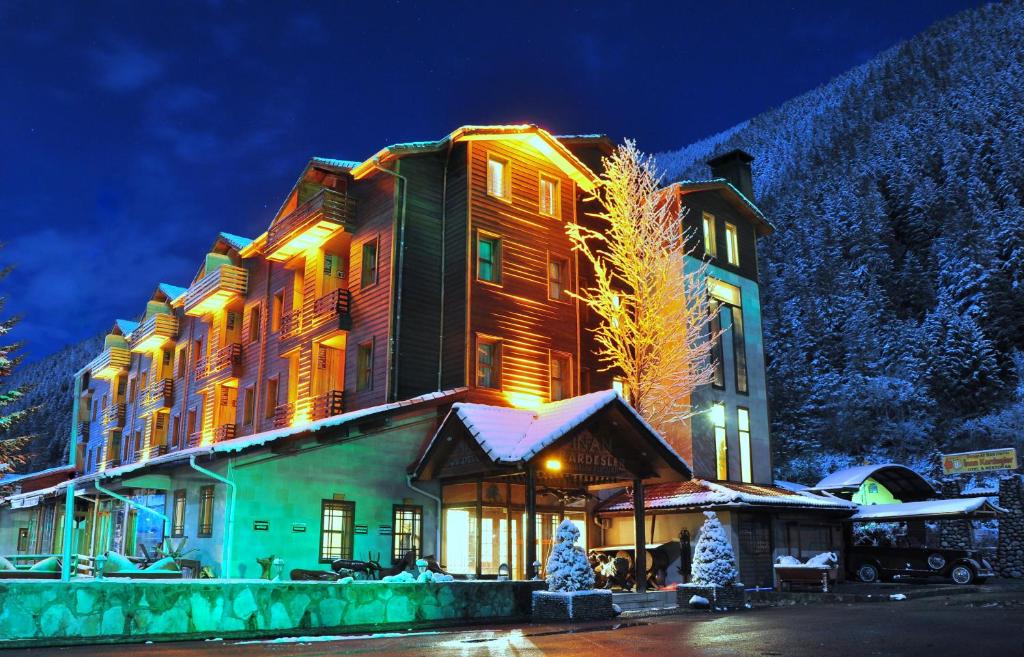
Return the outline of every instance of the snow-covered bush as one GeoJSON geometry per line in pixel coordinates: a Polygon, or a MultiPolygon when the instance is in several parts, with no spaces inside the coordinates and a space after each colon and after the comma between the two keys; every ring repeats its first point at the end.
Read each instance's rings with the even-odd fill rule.
{"type": "Polygon", "coordinates": [[[547,565],[547,582],[549,591],[571,592],[592,589],[595,581],[595,576],[584,549],[574,544],[580,537],[579,530],[572,521],[566,519],[561,522],[556,531],[555,544],[551,552],[547,565]]]}
{"type": "Polygon", "coordinates": [[[713,585],[724,586],[736,583],[738,574],[734,552],[723,528],[715,512],[708,511],[696,544],[692,563],[691,582],[697,585],[708,586],[713,585]]]}

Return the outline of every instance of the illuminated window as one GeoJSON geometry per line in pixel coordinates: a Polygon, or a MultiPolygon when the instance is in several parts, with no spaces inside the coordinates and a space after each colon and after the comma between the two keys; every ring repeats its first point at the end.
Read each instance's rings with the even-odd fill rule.
{"type": "Polygon", "coordinates": [[[373,356],[374,346],[372,340],[358,345],[357,360],[357,373],[356,387],[357,391],[371,390],[373,386],[373,356]]]}
{"type": "Polygon", "coordinates": [[[362,249],[361,272],[360,284],[363,289],[378,282],[378,237],[364,243],[362,249]]]}
{"type": "Polygon", "coordinates": [[[712,316],[710,324],[710,332],[714,339],[714,344],[712,350],[712,355],[714,370],[712,384],[714,388],[724,389],[725,381],[721,328],[720,306],[716,300],[712,299],[709,305],[709,310],[712,316]]]}
{"type": "Polygon", "coordinates": [[[715,219],[714,215],[704,212],[702,216],[703,226],[703,235],[704,251],[708,256],[715,257],[717,253],[716,242],[715,219]]]}
{"type": "Polygon", "coordinates": [[[350,501],[330,500],[322,500],[320,555],[320,563],[326,563],[339,558],[351,559],[353,554],[353,540],[355,503],[350,501]]]}
{"type": "Polygon", "coordinates": [[[501,239],[495,236],[479,233],[477,243],[477,279],[493,283],[501,283],[501,239]]]}
{"type": "Polygon", "coordinates": [[[726,234],[727,259],[730,265],[739,266],[740,263],[739,258],[738,238],[737,229],[735,225],[727,222],[725,225],[726,234]]]}
{"type": "Polygon", "coordinates": [[[28,551],[29,535],[29,531],[28,527],[18,528],[17,549],[18,553],[24,553],[28,551]]]}
{"type": "Polygon", "coordinates": [[[551,257],[548,264],[549,274],[549,298],[553,300],[567,300],[566,288],[568,283],[568,260],[563,258],[551,257]]]}
{"type": "Polygon", "coordinates": [[[741,307],[731,306],[732,329],[733,339],[733,355],[737,392],[745,394],[748,392],[748,382],[744,326],[741,307]]]}
{"type": "Polygon", "coordinates": [[[248,338],[249,342],[256,342],[260,339],[261,321],[260,305],[255,305],[250,308],[249,313],[248,338]]]}
{"type": "Polygon", "coordinates": [[[278,404],[279,386],[279,379],[275,377],[267,380],[266,394],[264,412],[264,419],[270,419],[274,417],[275,410],[278,404]]]}
{"type": "Polygon", "coordinates": [[[614,377],[612,381],[612,389],[619,393],[620,396],[627,400],[629,399],[629,388],[625,381],[622,377],[614,377]]]}
{"type": "Polygon", "coordinates": [[[244,389],[243,406],[243,423],[246,425],[252,425],[254,418],[255,394],[254,386],[250,385],[244,389]]]}
{"type": "Polygon", "coordinates": [[[716,454],[717,476],[718,480],[725,480],[729,479],[727,446],[726,429],[725,408],[723,404],[719,403],[715,403],[712,407],[710,414],[714,432],[716,454]]]}
{"type": "Polygon", "coordinates": [[[200,498],[198,520],[198,537],[212,537],[213,520],[214,486],[208,485],[200,488],[200,498]]]}
{"type": "Polygon", "coordinates": [[[412,505],[393,505],[393,511],[392,534],[393,538],[392,559],[395,563],[400,560],[411,550],[418,559],[421,555],[423,510],[422,506],[412,505]]]}
{"type": "Polygon", "coordinates": [[[560,203],[559,182],[558,180],[547,176],[541,175],[539,185],[539,210],[541,214],[552,217],[558,217],[560,214],[560,203]]]}
{"type": "Polygon", "coordinates": [[[272,302],[271,325],[271,332],[274,333],[280,330],[282,321],[284,304],[284,290],[279,290],[274,294],[272,302]]]}
{"type": "Polygon", "coordinates": [[[500,371],[501,349],[500,341],[492,338],[478,337],[477,342],[476,377],[477,386],[482,388],[501,389],[501,375],[500,371]]]}
{"type": "Polygon", "coordinates": [[[550,379],[549,388],[551,401],[556,401],[565,399],[571,396],[571,360],[568,355],[555,353],[551,355],[550,366],[550,379]]]}
{"type": "Polygon", "coordinates": [[[488,157],[487,176],[487,193],[492,196],[500,198],[508,198],[510,194],[510,167],[508,161],[494,156],[488,157]]]}
{"type": "Polygon", "coordinates": [[[737,422],[739,439],[741,463],[741,473],[742,481],[748,483],[752,483],[751,442],[749,420],[749,410],[740,406],[737,410],[738,418],[737,422]]]}
{"type": "Polygon", "coordinates": [[[186,503],[186,492],[184,489],[174,490],[171,530],[171,537],[180,537],[184,536],[185,515],[186,503]]]}

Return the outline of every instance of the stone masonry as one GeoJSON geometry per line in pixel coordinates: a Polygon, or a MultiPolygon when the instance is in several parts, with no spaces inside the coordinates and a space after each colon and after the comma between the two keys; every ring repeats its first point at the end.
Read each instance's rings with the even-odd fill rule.
{"type": "MultiPolygon", "coordinates": [[[[942,520],[938,522],[940,530],[939,539],[941,548],[948,549],[969,550],[972,546],[972,528],[969,520],[942,520]]],[[[961,497],[961,487],[960,482],[954,479],[943,479],[940,484],[940,491],[943,498],[953,499],[961,497]]]]}
{"type": "Polygon", "coordinates": [[[999,504],[1007,513],[999,516],[999,522],[996,567],[1002,577],[1024,578],[1024,478],[1020,475],[1013,475],[999,478],[999,504]]]}

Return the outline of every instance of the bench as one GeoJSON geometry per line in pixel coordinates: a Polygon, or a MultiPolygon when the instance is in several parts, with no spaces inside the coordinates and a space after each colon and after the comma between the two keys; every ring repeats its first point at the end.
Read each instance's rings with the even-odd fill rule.
{"type": "Polygon", "coordinates": [[[776,583],[776,589],[782,591],[803,591],[826,592],[831,591],[838,576],[838,568],[834,566],[781,565],[777,564],[774,568],[776,583]]]}

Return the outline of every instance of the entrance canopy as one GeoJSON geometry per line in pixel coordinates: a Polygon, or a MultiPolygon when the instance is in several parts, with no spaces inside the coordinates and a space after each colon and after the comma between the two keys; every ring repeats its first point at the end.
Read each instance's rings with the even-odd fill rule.
{"type": "Polygon", "coordinates": [[[640,480],[656,482],[685,480],[692,476],[689,467],[662,438],[616,391],[608,390],[541,405],[538,409],[518,409],[471,403],[455,403],[413,469],[414,479],[466,480],[519,475],[531,469],[539,481],[553,485],[583,486],[640,480]]]}
{"type": "Polygon", "coordinates": [[[991,503],[987,497],[974,497],[893,504],[862,506],[856,514],[849,518],[849,522],[897,522],[911,520],[927,520],[985,518],[991,518],[1006,511],[991,503]]]}

